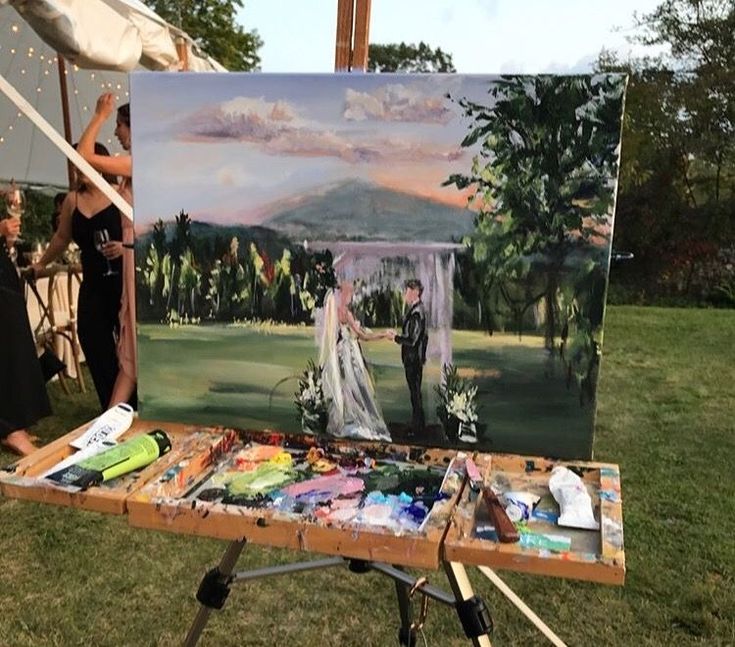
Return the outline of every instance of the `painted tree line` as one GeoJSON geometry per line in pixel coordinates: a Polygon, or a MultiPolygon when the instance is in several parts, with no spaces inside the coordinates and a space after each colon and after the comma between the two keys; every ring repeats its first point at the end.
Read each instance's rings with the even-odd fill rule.
{"type": "MultiPolygon", "coordinates": [[[[196,236],[193,231],[194,224],[187,213],[181,211],[168,226],[161,220],[153,226],[151,233],[140,241],[136,259],[136,274],[139,320],[171,324],[214,322],[230,323],[248,321],[292,324],[313,324],[317,309],[322,307],[327,291],[338,285],[331,251],[308,250],[303,245],[290,243],[274,235],[266,237],[254,235],[249,237],[245,227],[239,236],[231,236],[208,226],[206,235],[196,236]]],[[[398,327],[403,317],[402,286],[383,281],[372,284],[358,280],[355,289],[355,308],[358,318],[367,326],[398,327]]]]}
{"type": "Polygon", "coordinates": [[[243,320],[272,320],[291,323],[310,322],[314,308],[321,306],[327,290],[336,284],[331,253],[310,253],[301,246],[280,245],[280,249],[271,243],[267,247],[261,242],[217,235],[199,239],[192,235],[192,222],[187,213],[180,211],[169,230],[161,219],[154,225],[147,246],[137,251],[136,274],[140,319],[165,323],[194,323],[206,320],[228,322],[243,320]]]}

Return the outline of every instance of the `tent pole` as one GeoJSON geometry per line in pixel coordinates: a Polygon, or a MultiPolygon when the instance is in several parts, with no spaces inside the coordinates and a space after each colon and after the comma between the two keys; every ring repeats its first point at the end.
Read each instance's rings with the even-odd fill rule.
{"type": "MultiPolygon", "coordinates": [[[[57,59],[62,110],[64,134],[66,140],[70,145],[72,142],[72,136],[70,120],[68,91],[67,87],[65,63],[63,57],[57,53],[57,59]]],[[[69,190],[73,190],[73,166],[70,160],[66,159],[69,190]]]]}
{"type": "Polygon", "coordinates": [[[182,36],[177,36],[175,40],[175,46],[180,65],[180,71],[189,71],[189,64],[188,55],[187,44],[185,40],[182,36]]]}

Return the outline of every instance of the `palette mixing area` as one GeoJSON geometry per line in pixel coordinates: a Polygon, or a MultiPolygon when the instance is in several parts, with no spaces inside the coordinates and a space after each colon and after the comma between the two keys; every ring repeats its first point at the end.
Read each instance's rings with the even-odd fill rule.
{"type": "Polygon", "coordinates": [[[235,540],[243,538],[253,543],[422,568],[438,568],[444,560],[618,584],[622,584],[625,572],[619,473],[616,465],[574,461],[567,464],[581,476],[594,510],[594,530],[569,529],[558,526],[559,509],[548,491],[549,476],[560,461],[529,457],[462,452],[390,444],[343,442],[309,436],[196,427],[136,420],[121,441],[162,428],[171,440],[171,450],[143,469],[82,491],[41,478],[57,463],[75,452],[71,444],[86,428],[68,434],[0,476],[3,495],[126,515],[133,526],[235,540]],[[467,477],[467,459],[481,471],[483,483],[498,493],[505,504],[523,507],[521,492],[534,497],[526,519],[515,519],[521,541],[502,544],[493,530],[483,493],[467,477]]]}

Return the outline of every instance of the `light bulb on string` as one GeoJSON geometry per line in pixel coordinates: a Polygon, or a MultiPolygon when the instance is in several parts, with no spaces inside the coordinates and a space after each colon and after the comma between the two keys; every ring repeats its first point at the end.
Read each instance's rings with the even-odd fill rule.
{"type": "Polygon", "coordinates": [[[19,28],[17,24],[13,24],[12,26],[11,24],[11,31],[14,33],[18,33],[19,29],[19,28]]]}

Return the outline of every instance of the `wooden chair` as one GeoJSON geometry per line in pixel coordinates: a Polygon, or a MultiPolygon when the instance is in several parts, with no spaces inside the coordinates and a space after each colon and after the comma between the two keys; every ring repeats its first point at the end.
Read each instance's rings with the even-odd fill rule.
{"type": "MultiPolygon", "coordinates": [[[[81,269],[77,266],[63,266],[55,265],[44,269],[36,278],[48,277],[48,283],[46,293],[46,310],[44,314],[48,319],[48,328],[46,332],[51,335],[54,347],[58,350],[64,348],[64,342],[67,342],[76,375],[73,379],[77,381],[81,392],[85,394],[86,388],[83,373],[81,367],[81,347],[78,336],[76,315],[77,309],[75,283],[81,283],[81,269]]],[[[66,382],[68,376],[62,371],[59,375],[61,386],[68,395],[70,390],[66,382]]],[[[37,328],[43,331],[43,319],[37,328]]]]}

